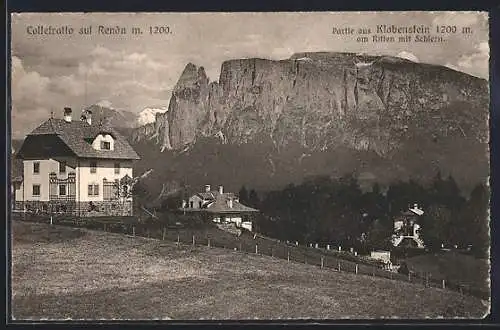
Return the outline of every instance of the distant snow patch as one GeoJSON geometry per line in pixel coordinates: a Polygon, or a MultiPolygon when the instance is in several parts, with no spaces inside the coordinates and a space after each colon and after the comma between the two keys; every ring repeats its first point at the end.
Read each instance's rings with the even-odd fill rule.
{"type": "Polygon", "coordinates": [[[145,108],[138,114],[137,119],[137,124],[141,126],[144,125],[151,123],[154,123],[156,119],[156,114],[160,113],[164,113],[167,112],[168,108],[167,106],[162,106],[160,107],[149,107],[145,108]]]}

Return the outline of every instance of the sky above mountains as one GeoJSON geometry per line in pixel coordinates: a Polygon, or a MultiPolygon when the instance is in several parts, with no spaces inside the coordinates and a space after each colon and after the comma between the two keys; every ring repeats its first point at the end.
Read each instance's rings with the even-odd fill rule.
{"type": "Polygon", "coordinates": [[[369,54],[399,56],[418,62],[442,65],[487,79],[489,54],[487,13],[418,12],[400,13],[233,13],[75,14],[12,14],[12,63],[12,137],[22,137],[50,116],[52,110],[58,117],[64,106],[70,106],[77,110],[94,103],[138,113],[146,107],[167,107],[172,89],[186,64],[190,62],[204,67],[211,80],[218,80],[222,62],[228,59],[258,57],[278,60],[288,58],[294,53],[315,51],[362,52],[369,54]],[[456,25],[459,33],[447,35],[445,43],[360,43],[352,36],[332,34],[332,29],[350,27],[356,29],[368,26],[374,32],[378,24],[411,25],[456,25]],[[40,26],[71,26],[76,30],[74,35],[35,35],[27,33],[28,27],[40,26]],[[142,27],[144,35],[100,35],[96,33],[99,25],[104,26],[142,27]],[[170,26],[172,33],[150,35],[148,27],[163,26],[170,26]],[[78,28],[92,25],[94,34],[88,36],[78,35],[78,28]],[[461,27],[470,27],[473,33],[461,34],[461,27]]]}

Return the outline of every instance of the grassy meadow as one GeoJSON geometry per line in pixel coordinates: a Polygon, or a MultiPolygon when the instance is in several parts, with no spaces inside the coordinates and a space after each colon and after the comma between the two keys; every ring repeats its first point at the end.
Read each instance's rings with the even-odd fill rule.
{"type": "Polygon", "coordinates": [[[70,319],[162,319],[185,320],[216,319],[306,319],[387,318],[481,318],[489,311],[488,303],[477,298],[442,289],[426,288],[422,285],[364,275],[356,275],[270,257],[231,251],[223,249],[183,245],[179,248],[172,242],[59,226],[13,221],[12,229],[12,315],[15,320],[70,319]]]}

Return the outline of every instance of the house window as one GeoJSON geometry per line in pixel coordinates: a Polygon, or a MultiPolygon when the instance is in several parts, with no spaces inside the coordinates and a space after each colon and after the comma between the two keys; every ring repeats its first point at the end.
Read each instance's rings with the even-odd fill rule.
{"type": "Polygon", "coordinates": [[[40,162],[34,162],[33,165],[33,173],[35,174],[39,174],[40,172],[40,162]]]}
{"type": "Polygon", "coordinates": [[[119,162],[115,162],[114,165],[114,172],[115,174],[119,174],[120,172],[120,164],[119,162]]]}
{"type": "Polygon", "coordinates": [[[97,184],[92,184],[88,185],[88,196],[99,196],[99,185],[97,184]]]}
{"type": "Polygon", "coordinates": [[[202,208],[202,201],[199,201],[199,208],[202,208]]]}
{"type": "Polygon", "coordinates": [[[95,161],[91,161],[90,164],[90,173],[96,173],[97,169],[97,162],[95,161]]]}
{"type": "Polygon", "coordinates": [[[32,195],[35,196],[40,196],[40,185],[38,184],[34,184],[32,187],[32,195]]]}
{"type": "Polygon", "coordinates": [[[194,206],[194,202],[192,201],[190,201],[190,208],[193,208],[194,206]]]}
{"type": "Polygon", "coordinates": [[[111,143],[107,141],[101,141],[101,149],[104,150],[110,150],[111,148],[111,143]]]}
{"type": "Polygon", "coordinates": [[[60,184],[59,187],[59,195],[62,196],[66,196],[67,193],[66,186],[65,184],[60,184]]]}
{"type": "Polygon", "coordinates": [[[59,163],[59,173],[66,173],[66,162],[62,161],[60,162],[59,163]]]}

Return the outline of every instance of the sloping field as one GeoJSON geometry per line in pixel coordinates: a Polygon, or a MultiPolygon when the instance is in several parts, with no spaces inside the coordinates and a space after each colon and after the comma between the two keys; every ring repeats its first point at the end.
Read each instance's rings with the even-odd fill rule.
{"type": "Polygon", "coordinates": [[[484,292],[489,292],[489,265],[488,260],[474,258],[473,256],[462,254],[452,251],[416,256],[408,259],[407,258],[406,262],[410,270],[430,273],[435,279],[455,282],[460,283],[464,286],[473,289],[484,292]]]}
{"type": "Polygon", "coordinates": [[[481,318],[488,310],[487,303],[475,298],[457,293],[389,279],[340,272],[274,258],[224,250],[215,248],[182,246],[178,249],[174,243],[95,231],[14,221],[13,225],[12,314],[15,319],[246,319],[323,319],[400,317],[405,318],[446,317],[481,318]]]}

